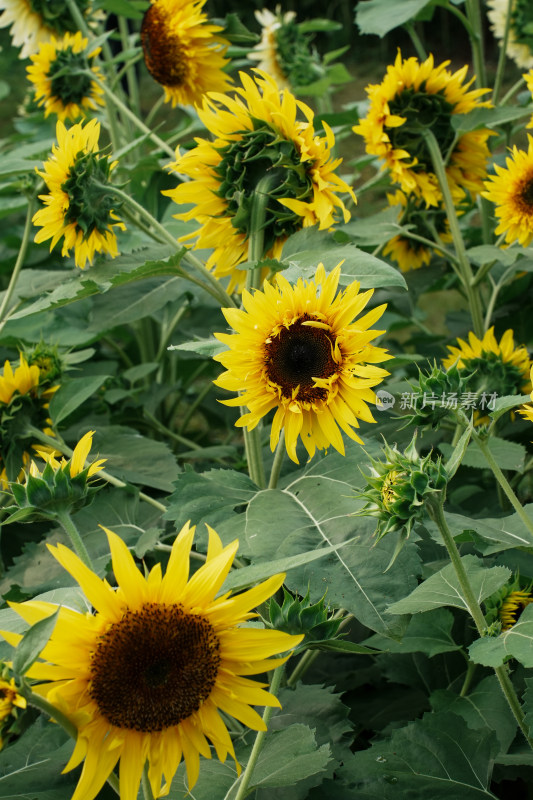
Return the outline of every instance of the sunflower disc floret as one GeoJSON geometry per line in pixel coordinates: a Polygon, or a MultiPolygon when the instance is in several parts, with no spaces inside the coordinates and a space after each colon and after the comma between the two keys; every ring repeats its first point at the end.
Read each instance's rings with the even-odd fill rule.
{"type": "Polygon", "coordinates": [[[383,332],[369,329],[383,314],[385,306],[380,306],[357,318],[372,296],[373,290],[360,294],[358,282],[354,282],[335,296],[341,273],[340,264],[327,277],[323,265],[318,265],[313,281],[300,280],[293,286],[279,273],[275,287],[265,282],[262,292],[243,293],[243,309],[222,309],[235,334],[214,334],[230,349],[214,357],[228,369],[215,382],[219,387],[240,393],[238,397],[222,402],[232,406],[247,406],[249,410],[235,424],[252,430],[268,412],[275,409],[271,430],[270,444],[273,451],[283,430],[287,454],[297,463],[296,446],[300,436],[310,458],[318,450],[332,445],[338,452],[345,453],[341,430],[353,440],[362,442],[353,429],[359,427],[359,420],[375,422],[368,404],[376,404],[374,388],[389,372],[375,365],[392,357],[385,350],[370,343],[383,332]]]}
{"type": "Polygon", "coordinates": [[[98,150],[100,124],[95,120],[91,120],[85,125],[79,123],[67,129],[61,121],[57,122],[56,132],[58,144],[53,146],[52,155],[44,165],[44,170],[37,172],[45,181],[50,194],[40,195],[46,207],[36,212],[32,223],[42,228],[34,237],[37,243],[51,239],[50,250],[63,237],[62,255],[67,256],[73,247],[76,266],[84,268],[87,262],[92,263],[96,252],[106,252],[112,257],[118,256],[118,249],[115,228],[124,229],[124,225],[117,217],[114,210],[118,205],[110,184],[110,175],[116,164],[98,150]]]}
{"type": "Polygon", "coordinates": [[[432,54],[422,64],[414,57],[403,60],[399,51],[394,65],[389,65],[383,83],[367,87],[371,107],[367,115],[353,130],[364,137],[367,151],[383,160],[383,168],[388,167],[393,181],[399,184],[402,191],[422,198],[428,206],[438,206],[442,197],[424,134],[426,130],[432,130],[446,165],[446,173],[453,199],[458,204],[468,193],[474,198],[483,188],[482,181],[486,174],[486,162],[489,155],[487,140],[491,133],[487,128],[465,133],[456,139],[452,121],[453,115],[463,114],[490,103],[478,101],[489,90],[469,88],[472,82],[464,83],[467,66],[453,73],[446,69],[449,61],[435,67],[432,54]]]}
{"type": "Polygon", "coordinates": [[[356,200],[353,191],[335,172],[342,160],[330,157],[336,139],[325,122],[325,136],[317,136],[313,127],[313,111],[286,90],[280,90],[272,77],[257,70],[253,78],[241,72],[242,88],[237,88],[235,98],[215,93],[211,94],[198,115],[215,140],[196,138],[196,147],[182,154],[177,150],[177,160],[170,168],[192,179],[166,192],[177,204],[194,204],[190,211],[176,215],[181,219],[198,221],[200,228],[183,239],[196,239],[195,248],[214,248],[206,263],[218,278],[230,276],[229,290],[243,287],[247,273],[237,266],[248,259],[248,240],[252,224],[250,211],[253,196],[261,179],[269,179],[265,190],[270,197],[264,229],[265,243],[264,256],[279,258],[286,236],[300,228],[316,225],[322,230],[333,226],[339,212],[345,222],[351,217],[339,193],[346,193],[356,200]],[[305,122],[296,119],[299,111],[305,116],[305,122]]]}
{"type": "MultiPolygon", "coordinates": [[[[146,578],[138,569],[125,543],[113,532],[107,531],[117,589],[88,569],[74,553],[62,545],[48,548],[59,562],[79,583],[95,613],[80,613],[65,606],[61,607],[52,637],[25,677],[38,682],[32,688],[68,717],[78,730],[77,743],[65,771],[85,762],[72,800],[93,800],[120,760],[120,800],[137,800],[144,765],[147,760],[148,778],[154,798],[167,793],[182,758],[186,764],[189,792],[193,789],[200,771],[200,755],[211,759],[210,742],[221,762],[236,753],[221,712],[256,730],[265,730],[265,723],[252,706],[279,706],[279,702],[261,683],[248,678],[280,666],[303,636],[242,625],[257,615],[251,610],[271,596],[281,585],[285,575],[279,574],[236,596],[220,591],[238,548],[238,540],[224,547],[216,532],[210,528],[207,561],[189,578],[189,559],[195,531],[187,523],[175,539],[164,576],[158,563],[146,578]]],[[[12,606],[30,625],[58,610],[52,603],[30,602],[12,606]]],[[[1,635],[15,647],[22,636],[4,631],[1,635]]]]}

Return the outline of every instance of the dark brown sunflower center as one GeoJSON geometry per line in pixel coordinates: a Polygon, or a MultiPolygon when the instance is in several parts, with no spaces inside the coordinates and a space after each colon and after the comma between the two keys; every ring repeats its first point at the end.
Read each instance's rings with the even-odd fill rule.
{"type": "Polygon", "coordinates": [[[521,183],[517,193],[517,202],[521,212],[527,215],[533,215],[533,174],[528,174],[521,183]]]}
{"type": "Polygon", "coordinates": [[[189,69],[180,38],[169,30],[169,16],[157,3],[150,6],[145,13],[141,27],[141,42],[147,69],[155,80],[164,86],[175,87],[182,85],[187,77],[189,69]]]}
{"type": "Polygon", "coordinates": [[[311,318],[307,315],[304,315],[288,328],[284,328],[265,345],[265,362],[269,380],[281,387],[283,397],[293,397],[293,390],[299,387],[297,398],[302,401],[314,401],[326,399],[327,390],[314,385],[314,378],[329,378],[337,371],[337,365],[332,356],[333,341],[329,332],[321,328],[302,324],[311,318]]]}
{"type": "Polygon", "coordinates": [[[179,604],[167,605],[147,602],[139,611],[127,611],[119,622],[112,624],[100,638],[91,659],[91,679],[89,692],[104,717],[115,726],[145,732],[157,732],[178,724],[199,709],[210,694],[215,683],[220,662],[219,641],[209,621],[201,616],[186,613],[179,604]]]}

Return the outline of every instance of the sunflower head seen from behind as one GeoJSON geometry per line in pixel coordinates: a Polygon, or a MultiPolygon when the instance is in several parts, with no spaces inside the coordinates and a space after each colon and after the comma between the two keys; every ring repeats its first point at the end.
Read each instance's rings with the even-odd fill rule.
{"type": "MultiPolygon", "coordinates": [[[[84,762],[73,800],[93,800],[119,761],[120,800],[136,800],[145,763],[154,798],[166,795],[181,760],[185,761],[190,791],[195,786],[200,770],[200,755],[211,759],[211,745],[220,761],[236,755],[222,713],[255,730],[265,730],[264,722],[252,706],[280,706],[276,698],[248,676],[263,673],[283,663],[303,637],[244,625],[254,615],[251,610],[268,598],[281,586],[284,575],[275,575],[254,588],[234,596],[219,594],[238,548],[237,540],[224,547],[216,532],[210,529],[206,562],[189,578],[189,559],[195,530],[186,524],[174,542],[164,576],[159,563],[144,578],[124,542],[111,531],[107,531],[117,589],[97,577],[72,551],[60,544],[50,549],[57,560],[78,582],[95,612],[83,614],[63,606],[51,638],[27,676],[41,682],[31,687],[72,720],[79,733],[67,771],[84,762]]],[[[32,601],[12,606],[30,625],[57,610],[53,604],[32,601]]],[[[4,638],[15,647],[22,637],[3,631],[4,638]]]]}
{"type": "Polygon", "coordinates": [[[442,196],[424,135],[426,129],[433,132],[446,165],[446,174],[454,202],[461,202],[468,192],[474,198],[483,188],[482,181],[486,174],[486,162],[489,155],[487,140],[491,133],[487,128],[465,133],[457,138],[452,123],[453,115],[466,113],[489,104],[478,99],[489,90],[469,88],[472,81],[465,83],[467,66],[453,73],[446,69],[447,61],[435,67],[432,54],[421,64],[415,56],[404,60],[399,52],[394,64],[389,66],[382,83],[367,87],[370,103],[368,114],[353,130],[364,137],[367,151],[383,160],[383,168],[388,167],[393,181],[399,184],[402,191],[422,198],[428,206],[438,206],[442,196]]]}
{"type": "Polygon", "coordinates": [[[93,261],[96,252],[102,252],[114,257],[118,255],[118,250],[115,228],[124,229],[124,225],[113,211],[118,206],[110,184],[110,174],[118,162],[111,163],[109,156],[102,154],[98,147],[100,123],[93,119],[85,125],[79,123],[67,129],[61,121],[57,122],[56,132],[58,144],[53,146],[51,156],[38,173],[45,181],[49,193],[40,196],[46,206],[34,214],[33,223],[42,229],[34,236],[37,243],[51,240],[50,249],[63,237],[62,256],[69,256],[70,249],[74,249],[75,264],[81,268],[93,261]]]}
{"type": "Polygon", "coordinates": [[[28,77],[35,87],[35,98],[39,105],[44,107],[45,118],[54,112],[60,120],[75,120],[102,105],[102,90],[87,73],[91,72],[100,80],[104,77],[93,63],[101,48],[89,48],[87,39],[78,31],[74,34],[67,33],[60,39],[53,38],[48,42],[42,43],[37,54],[31,56],[32,63],[27,69],[28,77]]]}
{"type": "Polygon", "coordinates": [[[201,227],[186,238],[196,238],[196,248],[214,248],[206,264],[218,278],[229,277],[229,290],[243,288],[246,273],[237,266],[248,259],[248,240],[252,225],[251,212],[253,196],[256,190],[268,195],[264,232],[264,255],[278,258],[286,237],[303,227],[317,225],[321,229],[330,229],[339,216],[347,222],[350,215],[339,195],[345,193],[355,199],[352,189],[334,172],[342,161],[330,155],[335,142],[333,133],[324,122],[325,136],[316,135],[313,125],[314,113],[287,90],[280,90],[273,78],[257,70],[254,77],[241,73],[242,88],[236,90],[237,96],[231,97],[213,93],[198,115],[215,140],[196,138],[196,147],[178,156],[171,169],[192,179],[166,192],[178,204],[194,204],[190,210],[177,216],[183,220],[197,220],[201,227]],[[300,111],[305,120],[297,119],[300,111]]]}
{"type": "Polygon", "coordinates": [[[268,412],[275,410],[271,429],[270,444],[273,451],[283,430],[287,454],[298,464],[296,446],[300,437],[311,459],[316,450],[332,446],[342,454],[345,448],[341,431],[357,442],[362,442],[354,429],[359,427],[359,420],[375,422],[368,404],[376,403],[374,388],[389,372],[375,365],[392,357],[383,349],[371,343],[382,331],[370,329],[385,311],[384,304],[357,318],[372,296],[373,290],[359,294],[359,284],[354,282],[336,295],[341,270],[339,265],[327,277],[323,266],[319,265],[312,281],[300,280],[293,286],[279,273],[275,285],[265,282],[263,289],[252,294],[243,292],[243,309],[222,309],[235,334],[215,334],[229,349],[214,357],[227,369],[215,382],[221,388],[240,393],[237,398],[222,401],[230,406],[247,406],[248,410],[235,424],[253,429],[268,412]]]}
{"type": "Polygon", "coordinates": [[[388,195],[389,205],[399,205],[401,209],[399,223],[410,227],[410,233],[423,238],[427,241],[423,242],[403,233],[394,236],[386,245],[383,250],[383,255],[388,256],[397,263],[403,273],[429,265],[433,257],[439,251],[431,246],[431,241],[436,234],[441,243],[446,243],[452,240],[445,211],[442,207],[425,208],[423,200],[413,195],[406,196],[401,190],[388,195]]]}
{"type": "Polygon", "coordinates": [[[203,10],[206,0],[153,0],[144,15],[141,28],[141,42],[146,66],[150,74],[165,89],[165,102],[171,102],[173,107],[177,104],[201,106],[206,91],[226,92],[233,81],[223,69],[230,62],[224,55],[229,43],[219,35],[222,27],[210,24],[203,10]]]}

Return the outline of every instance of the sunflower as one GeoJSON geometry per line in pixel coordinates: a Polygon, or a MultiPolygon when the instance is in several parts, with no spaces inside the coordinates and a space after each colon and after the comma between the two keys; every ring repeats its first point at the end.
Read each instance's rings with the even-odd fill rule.
{"type": "MultiPolygon", "coordinates": [[[[440,206],[435,209],[424,208],[423,201],[413,195],[407,196],[400,190],[393,194],[387,194],[390,206],[400,205],[401,209],[399,223],[403,225],[409,225],[412,233],[430,240],[436,235],[444,243],[452,241],[445,211],[440,206]]],[[[425,265],[429,265],[433,256],[437,251],[430,246],[409,237],[404,234],[399,234],[391,239],[383,249],[383,255],[387,255],[398,264],[402,272],[418,269],[425,265]]]]}
{"type": "Polygon", "coordinates": [[[96,252],[105,252],[114,257],[118,255],[117,241],[114,228],[125,229],[124,225],[113,211],[116,201],[109,183],[109,175],[118,162],[110,163],[109,157],[101,154],[98,149],[100,123],[93,119],[85,125],[78,123],[67,130],[61,121],[57,121],[56,132],[58,144],[53,146],[52,155],[44,165],[44,171],[36,170],[46,183],[49,194],[39,196],[46,205],[33,216],[33,223],[43,228],[34,236],[37,243],[51,239],[50,251],[63,236],[62,256],[68,256],[70,249],[74,248],[75,264],[83,269],[88,261],[92,263],[96,252]]]}
{"type": "Polygon", "coordinates": [[[319,63],[317,55],[311,51],[308,37],[302,32],[295,20],[296,14],[293,10],[282,13],[279,5],[273,14],[269,9],[255,10],[255,17],[262,27],[261,40],[248,55],[249,60],[257,62],[257,68],[272,76],[280,88],[302,87],[308,85],[319,77],[319,63]]]}
{"type": "Polygon", "coordinates": [[[483,89],[468,90],[473,80],[465,84],[467,65],[453,74],[446,69],[448,60],[435,68],[432,54],[422,64],[414,57],[403,60],[399,51],[394,65],[390,65],[381,84],[368,86],[367,90],[370,100],[370,107],[367,115],[353,130],[364,137],[367,151],[385,161],[383,168],[388,167],[393,181],[399,184],[403,192],[421,197],[428,206],[438,206],[442,195],[423,133],[425,129],[430,129],[436,137],[442,156],[445,161],[447,178],[454,201],[458,203],[464,199],[468,190],[473,198],[482,190],[482,180],[486,174],[486,161],[489,154],[487,140],[491,133],[487,128],[465,133],[457,138],[452,124],[452,115],[465,114],[481,106],[489,106],[489,102],[479,102],[478,98],[489,90],[483,89]]]}
{"type": "Polygon", "coordinates": [[[286,90],[280,91],[273,77],[256,70],[255,78],[241,73],[242,88],[236,89],[238,96],[233,98],[213,93],[198,113],[201,120],[216,140],[196,139],[197,146],[181,155],[177,150],[177,160],[170,168],[192,179],[166,192],[177,204],[193,204],[193,209],[175,216],[181,219],[199,221],[200,228],[183,239],[196,238],[196,248],[215,248],[206,263],[218,278],[230,276],[229,291],[244,286],[246,272],[236,267],[248,258],[251,200],[260,178],[270,177],[269,201],[264,229],[265,255],[278,259],[287,236],[301,228],[317,224],[321,230],[330,228],[335,222],[335,214],[338,209],[347,223],[350,215],[338,193],[345,192],[355,201],[353,190],[334,173],[342,160],[330,158],[335,139],[331,129],[324,122],[325,138],[314,132],[312,110],[286,90]],[[304,114],[305,121],[297,120],[298,109],[304,114]]]}
{"type": "Polygon", "coordinates": [[[232,80],[223,70],[229,62],[224,56],[229,43],[218,34],[223,28],[208,23],[207,16],[202,10],[206,0],[153,0],[144,15],[141,28],[141,42],[146,66],[150,74],[165,89],[165,102],[171,102],[173,107],[178,103],[185,105],[200,105],[207,91],[227,92],[232,80]]]}
{"type": "MultiPolygon", "coordinates": [[[[525,69],[533,68],[533,33],[532,29],[533,17],[532,8],[530,0],[512,0],[510,8],[510,21],[506,51],[507,56],[516,62],[518,67],[525,69]]],[[[509,0],[487,0],[487,15],[491,25],[491,29],[495,37],[500,40],[504,38],[509,7],[509,0]]]]}
{"type": "MultiPolygon", "coordinates": [[[[0,0],[0,27],[11,26],[12,45],[16,47],[22,46],[19,58],[26,58],[38,51],[40,43],[49,41],[54,36],[61,36],[66,32],[75,32],[77,28],[68,7],[66,0],[0,0]]],[[[91,12],[91,5],[89,0],[75,0],[79,10],[86,18],[91,12]]]]}
{"type": "Polygon", "coordinates": [[[79,31],[74,34],[67,33],[60,39],[52,37],[50,41],[42,43],[37,54],[30,56],[32,63],[27,69],[28,77],[35,87],[35,98],[40,106],[44,106],[45,118],[54,112],[60,120],[74,120],[103,104],[102,96],[103,91],[86,73],[91,70],[97,79],[103,80],[103,76],[93,63],[101,48],[88,48],[88,41],[79,31]]]}
{"type": "Polygon", "coordinates": [[[533,593],[529,590],[513,590],[504,598],[499,610],[498,615],[499,619],[502,624],[502,631],[509,630],[518,620],[522,612],[529,604],[533,602],[533,593]]]}
{"type": "MultiPolygon", "coordinates": [[[[89,431],[79,440],[74,449],[71,458],[66,460],[63,456],[59,462],[56,457],[62,454],[50,448],[46,448],[36,447],[35,449],[39,457],[44,461],[51,466],[54,471],[62,470],[64,472],[68,472],[71,478],[76,477],[85,470],[85,464],[92,446],[92,442],[94,431],[89,431]]],[[[101,459],[91,463],[87,469],[87,477],[91,477],[103,469],[103,465],[107,459],[101,459]]],[[[30,473],[35,476],[41,477],[41,473],[33,460],[30,466],[30,473]]]]}
{"type": "Polygon", "coordinates": [[[516,241],[526,248],[533,238],[533,137],[528,134],[528,152],[517,149],[516,145],[511,148],[511,157],[506,159],[506,168],[495,165],[496,175],[490,175],[485,183],[485,191],[480,195],[496,204],[495,213],[500,222],[495,230],[496,234],[505,234],[505,242],[510,244],[516,241]]]}
{"type": "MultiPolygon", "coordinates": [[[[521,415],[533,422],[533,405],[525,404],[518,410],[521,415]]],[[[532,364],[530,375],[530,381],[533,386],[533,366],[532,364]]],[[[531,399],[533,402],[533,391],[531,394],[531,399]]]]}
{"type": "MultiPolygon", "coordinates": [[[[124,542],[113,532],[107,531],[117,589],[102,581],[62,544],[49,548],[57,560],[77,580],[96,612],[83,614],[62,606],[53,635],[40,656],[46,661],[33,666],[27,676],[46,682],[31,687],[67,716],[78,729],[77,743],[66,771],[85,761],[73,800],[93,800],[120,759],[120,800],[136,800],[145,760],[154,798],[166,794],[182,757],[186,765],[190,791],[196,782],[200,767],[199,755],[210,758],[209,739],[221,761],[236,754],[221,711],[257,731],[266,729],[262,719],[251,706],[280,706],[276,698],[247,676],[262,673],[282,664],[288,656],[271,658],[292,648],[304,637],[242,625],[256,614],[249,612],[280,588],[285,575],[275,575],[256,587],[231,598],[229,591],[217,597],[238,549],[238,540],[223,548],[220,538],[210,527],[207,560],[188,581],[190,552],[195,529],[186,524],[175,540],[164,577],[158,563],[146,578],[137,568],[124,542]]],[[[57,607],[49,603],[32,601],[12,606],[30,624],[50,615],[57,607]]],[[[20,640],[20,635],[3,632],[4,639],[15,646],[20,640]]]]}
{"type": "Polygon", "coordinates": [[[30,461],[27,448],[31,446],[32,436],[28,429],[31,427],[39,429],[49,435],[54,435],[50,427],[52,423],[48,415],[49,401],[60,385],[51,385],[48,380],[41,381],[41,371],[36,364],[29,365],[21,352],[19,365],[14,369],[10,361],[5,360],[3,373],[0,377],[0,487],[5,488],[6,481],[20,479],[22,467],[30,461]]]}
{"type": "MultiPolygon", "coordinates": [[[[448,346],[449,356],[442,361],[446,370],[455,365],[458,370],[469,375],[468,388],[481,397],[482,406],[486,408],[491,399],[502,396],[531,392],[532,387],[530,377],[532,364],[525,346],[515,346],[513,333],[511,329],[506,330],[498,343],[494,335],[494,329],[492,326],[480,340],[473,332],[469,332],[468,343],[458,337],[458,346],[448,346]]],[[[478,412],[476,418],[478,423],[486,421],[487,417],[480,417],[478,412]]]]}
{"type": "Polygon", "coordinates": [[[27,701],[18,691],[17,687],[13,678],[8,680],[4,677],[0,677],[0,750],[2,750],[6,738],[10,738],[10,733],[16,733],[12,729],[13,722],[17,719],[18,711],[27,707],[27,701]]]}
{"type": "Polygon", "coordinates": [[[327,276],[321,263],[311,281],[300,279],[294,287],[279,273],[275,287],[266,282],[262,291],[243,292],[243,310],[223,309],[223,313],[236,334],[214,334],[231,349],[214,357],[228,369],[214,383],[220,387],[241,393],[237,398],[222,401],[229,406],[248,406],[249,412],[240,417],[235,425],[252,430],[270,410],[276,409],[271,428],[270,444],[273,451],[283,429],[288,456],[297,463],[296,446],[299,435],[311,459],[316,450],[330,446],[344,455],[344,444],[340,428],[352,439],[362,443],[352,428],[359,427],[359,420],[375,422],[367,403],[376,403],[376,397],[372,388],[389,372],[374,365],[392,357],[387,351],[369,343],[382,332],[368,329],[384,313],[385,305],[375,308],[359,319],[354,320],[371,298],[373,289],[359,295],[359,282],[354,282],[335,297],[341,273],[340,264],[327,276]]]}

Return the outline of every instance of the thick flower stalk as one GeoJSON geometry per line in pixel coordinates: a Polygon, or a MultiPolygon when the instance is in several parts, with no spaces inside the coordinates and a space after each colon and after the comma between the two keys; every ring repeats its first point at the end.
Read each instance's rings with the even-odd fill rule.
{"type": "Polygon", "coordinates": [[[270,437],[270,446],[274,451],[283,430],[287,454],[298,464],[296,446],[300,437],[311,459],[316,450],[332,446],[344,455],[345,448],[341,431],[358,443],[362,441],[353,428],[359,428],[359,421],[375,422],[368,404],[376,403],[374,388],[389,372],[375,365],[392,357],[385,349],[372,344],[372,340],[384,332],[370,328],[383,314],[386,306],[382,305],[358,317],[372,296],[373,289],[361,294],[356,281],[336,295],[341,272],[340,264],[327,277],[323,265],[319,265],[312,281],[299,280],[294,287],[279,273],[274,286],[266,282],[262,291],[243,292],[243,309],[222,309],[227,320],[236,333],[214,335],[230,349],[214,357],[227,369],[214,384],[240,395],[222,402],[231,406],[244,406],[249,409],[235,424],[252,430],[269,411],[275,410],[270,437]]]}
{"type": "MultiPolygon", "coordinates": [[[[53,635],[41,654],[42,660],[31,667],[26,676],[39,682],[31,688],[64,714],[78,728],[77,743],[65,771],[84,763],[72,800],[93,800],[120,761],[120,800],[137,800],[144,764],[153,797],[166,795],[182,758],[185,762],[190,792],[196,783],[201,768],[200,757],[211,758],[210,742],[221,762],[235,754],[225,715],[231,716],[254,730],[265,730],[263,720],[251,706],[280,706],[276,697],[264,690],[265,684],[248,678],[280,666],[303,637],[242,625],[257,615],[251,611],[280,588],[285,575],[276,575],[235,597],[221,589],[238,548],[238,540],[224,547],[216,532],[209,527],[209,543],[206,562],[189,578],[189,560],[195,529],[186,524],[175,540],[164,576],[159,563],[146,576],[138,569],[125,543],[113,532],[107,531],[117,589],[102,580],[63,545],[49,548],[61,565],[77,580],[95,612],[82,613],[61,606],[53,635]]],[[[52,603],[30,601],[12,606],[31,625],[58,610],[52,603]]],[[[3,631],[2,636],[15,647],[21,636],[3,631]]]]}
{"type": "Polygon", "coordinates": [[[177,204],[193,204],[189,211],[176,215],[180,219],[197,221],[200,227],[183,240],[195,239],[195,248],[213,248],[206,265],[218,278],[229,277],[229,291],[244,287],[246,272],[237,266],[248,259],[248,238],[252,229],[251,212],[254,194],[261,180],[268,198],[265,223],[262,227],[265,256],[279,258],[286,237],[301,228],[316,225],[322,230],[333,226],[339,213],[345,222],[351,217],[339,195],[345,193],[355,199],[352,189],[335,173],[342,160],[332,158],[331,153],[335,140],[331,129],[324,122],[325,136],[317,136],[313,126],[314,113],[287,90],[280,91],[273,77],[257,70],[253,78],[241,72],[242,88],[236,88],[236,98],[212,92],[198,116],[215,139],[196,138],[196,147],[182,154],[177,150],[177,160],[170,168],[192,179],[166,192],[177,204]],[[305,120],[297,120],[298,111],[304,115],[305,120]]]}
{"type": "Polygon", "coordinates": [[[34,87],[36,100],[39,106],[44,106],[45,118],[54,113],[60,121],[75,120],[88,114],[104,104],[102,99],[103,91],[88,73],[92,73],[96,79],[103,80],[103,76],[94,62],[102,48],[89,46],[88,40],[79,31],[74,34],[67,33],[60,39],[52,37],[50,41],[41,44],[38,53],[31,56],[31,65],[27,67],[28,77],[34,87]]]}
{"type": "Polygon", "coordinates": [[[395,63],[389,66],[382,84],[371,85],[366,89],[371,103],[368,114],[353,130],[364,137],[367,152],[383,160],[383,168],[388,168],[392,179],[407,194],[413,194],[424,200],[427,206],[440,206],[442,195],[424,135],[426,128],[433,132],[446,165],[446,176],[454,202],[459,205],[469,193],[473,198],[482,190],[489,153],[487,141],[491,133],[488,129],[475,130],[457,137],[452,124],[452,117],[490,104],[478,100],[488,89],[470,89],[473,79],[465,84],[467,66],[453,73],[446,69],[447,61],[435,67],[432,54],[422,64],[414,57],[403,60],[399,51],[395,63]]]}
{"type": "MultiPolygon", "coordinates": [[[[49,41],[54,37],[61,36],[67,32],[76,33],[77,26],[73,19],[66,0],[0,0],[0,27],[11,27],[12,44],[16,47],[21,47],[19,58],[27,58],[38,50],[41,43],[49,41]]],[[[92,14],[91,0],[75,0],[81,14],[87,18],[92,14]]]]}
{"type": "Polygon", "coordinates": [[[62,255],[67,257],[73,247],[76,266],[83,269],[88,262],[92,264],[96,252],[102,252],[114,257],[119,255],[115,230],[126,228],[114,212],[117,202],[110,185],[110,174],[117,164],[98,150],[100,123],[93,119],[85,125],[79,123],[67,129],[61,121],[57,122],[56,132],[58,144],[53,146],[51,156],[44,164],[44,170],[38,172],[45,182],[50,193],[39,196],[46,205],[33,216],[34,225],[41,227],[34,239],[38,243],[51,240],[50,251],[63,237],[62,255]]]}
{"type": "Polygon", "coordinates": [[[227,92],[232,82],[230,76],[224,71],[229,61],[224,55],[229,44],[220,34],[221,27],[209,23],[207,16],[203,11],[206,0],[153,0],[144,15],[141,27],[141,41],[146,67],[151,75],[164,89],[166,102],[171,102],[173,108],[176,104],[200,106],[207,92],[227,92]]]}

